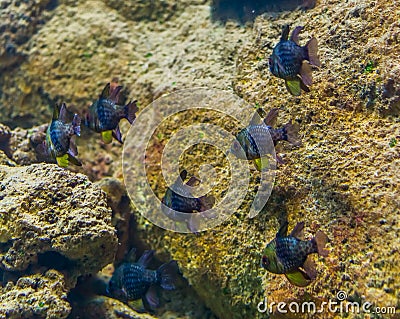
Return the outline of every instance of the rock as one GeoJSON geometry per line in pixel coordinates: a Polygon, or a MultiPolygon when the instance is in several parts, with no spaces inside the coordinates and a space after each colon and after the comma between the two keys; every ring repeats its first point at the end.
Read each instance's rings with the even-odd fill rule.
{"type": "Polygon", "coordinates": [[[1,244],[0,253],[1,267],[9,271],[26,271],[29,265],[33,270],[41,267],[52,268],[65,271],[66,275],[67,287],[72,287],[78,276],[89,273],[95,273],[103,267],[113,261],[117,246],[117,240],[114,229],[111,225],[111,211],[107,204],[105,194],[97,187],[91,184],[84,175],[71,173],[52,164],[35,164],[24,167],[14,167],[0,166],[0,196],[1,244]]]}
{"type": "Polygon", "coordinates": [[[49,19],[50,15],[47,9],[51,9],[54,2],[55,1],[47,0],[21,1],[3,0],[0,5],[0,71],[15,64],[22,61],[22,50],[21,46],[27,42],[30,38],[38,29],[42,25],[49,19]]]}
{"type": "Polygon", "coordinates": [[[59,272],[54,270],[50,270],[43,274],[38,274],[20,278],[15,284],[9,283],[3,288],[0,287],[0,317],[12,319],[38,318],[49,319],[60,319],[67,318],[71,310],[71,308],[67,300],[67,291],[64,276],[59,272]]]}
{"type": "MultiPolygon", "coordinates": [[[[154,99],[155,94],[161,90],[165,93],[181,88],[206,85],[213,82],[218,88],[224,89],[230,86],[233,78],[234,60],[238,43],[237,35],[244,32],[237,24],[228,24],[224,27],[213,24],[210,19],[210,7],[202,0],[174,1],[183,13],[174,15],[162,25],[157,22],[150,28],[147,20],[134,21],[125,19],[123,15],[130,15],[129,6],[135,7],[137,2],[119,2],[120,10],[111,10],[102,0],[81,1],[69,6],[62,2],[52,13],[53,17],[50,23],[45,24],[29,42],[30,48],[29,57],[13,75],[0,83],[0,89],[3,93],[0,103],[5,111],[1,110],[0,121],[14,128],[18,126],[26,128],[50,122],[54,102],[66,102],[68,107],[72,110],[80,112],[91,104],[98,96],[106,83],[117,77],[127,93],[129,99],[139,100],[139,108],[144,107],[154,99]],[[203,52],[211,47],[216,53],[198,56],[198,52],[203,52]],[[106,25],[100,21],[107,21],[106,25]]],[[[138,5],[145,3],[150,8],[154,3],[161,6],[173,1],[140,1],[138,5]]]]}
{"type": "Polygon", "coordinates": [[[103,296],[95,296],[86,302],[82,306],[75,310],[75,315],[79,316],[83,316],[87,319],[96,319],[100,318],[109,319],[117,319],[121,318],[134,319],[154,319],[158,318],[149,314],[143,313],[139,313],[120,301],[103,296]]]}
{"type": "MultiPolygon", "coordinates": [[[[31,114],[33,111],[30,107],[31,103],[37,107],[41,105],[45,108],[45,100],[39,93],[40,84],[32,86],[29,82],[24,79],[21,70],[15,70],[15,68],[25,61],[28,56],[29,41],[32,35],[36,33],[52,16],[52,11],[57,4],[57,0],[39,0],[25,1],[3,0],[0,4],[0,122],[6,123],[13,128],[17,125],[24,127],[29,127],[33,125],[31,114]],[[22,76],[15,77],[16,73],[22,76]]],[[[39,112],[36,107],[34,112],[39,112]]]]}

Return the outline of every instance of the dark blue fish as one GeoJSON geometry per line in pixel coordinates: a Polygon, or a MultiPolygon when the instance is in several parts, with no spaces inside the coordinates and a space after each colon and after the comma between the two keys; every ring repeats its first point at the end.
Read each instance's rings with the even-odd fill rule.
{"type": "Polygon", "coordinates": [[[71,140],[72,136],[75,135],[80,136],[80,125],[81,121],[79,116],[75,114],[71,124],[67,124],[67,112],[65,103],[61,103],[63,104],[60,106],[56,104],[53,114],[53,119],[46,132],[46,140],[35,149],[40,153],[40,155],[47,160],[56,160],[57,164],[62,167],[67,167],[70,162],[81,167],[82,163],[76,158],[78,154],[76,146],[73,140],[71,140]]]}
{"type": "Polygon", "coordinates": [[[315,237],[307,241],[303,239],[304,222],[298,223],[288,237],[287,234],[288,224],[286,221],[280,229],[276,236],[266,247],[263,252],[261,263],[262,267],[273,273],[280,274],[285,274],[289,281],[293,284],[299,286],[307,286],[316,276],[316,271],[314,262],[308,256],[315,253],[324,256],[328,256],[328,251],[324,248],[328,238],[322,231],[318,231],[315,237]]]}
{"type": "Polygon", "coordinates": [[[103,90],[98,100],[93,103],[89,109],[85,117],[85,125],[96,132],[101,133],[103,142],[106,143],[111,143],[113,137],[117,139],[122,145],[122,136],[119,127],[119,123],[122,118],[127,119],[131,125],[136,117],[137,108],[136,101],[130,102],[125,105],[118,105],[119,101],[119,96],[122,86],[118,86],[114,83],[108,83],[103,90]]]}
{"type": "Polygon", "coordinates": [[[298,36],[303,27],[299,26],[294,29],[290,38],[288,40],[289,30],[289,25],[284,25],[282,33],[281,40],[275,47],[272,54],[269,59],[269,67],[272,74],[285,80],[286,87],[291,94],[297,96],[301,95],[301,89],[307,92],[311,91],[307,88],[312,84],[312,65],[320,67],[320,62],[318,56],[318,48],[317,41],[314,37],[309,40],[307,44],[303,47],[299,46],[298,36]]]}
{"type": "MultiPolygon", "coordinates": [[[[296,146],[300,146],[301,142],[299,135],[299,128],[298,124],[295,124],[290,121],[282,127],[278,128],[274,128],[278,114],[279,109],[273,108],[267,115],[264,120],[265,125],[261,124],[256,124],[255,119],[259,118],[258,116],[254,116],[250,125],[243,129],[236,135],[236,139],[231,148],[231,152],[236,156],[241,159],[253,160],[257,168],[260,170],[262,165],[261,160],[264,155],[268,154],[268,145],[266,145],[264,141],[268,141],[270,135],[275,146],[280,141],[287,141],[296,146]]],[[[283,163],[283,161],[277,156],[278,162],[283,163]]]]}
{"type": "MultiPolygon", "coordinates": [[[[162,201],[161,209],[166,216],[175,221],[182,222],[186,222],[188,228],[191,232],[196,233],[199,225],[199,219],[197,218],[197,214],[192,214],[198,212],[204,212],[211,209],[215,202],[215,197],[206,195],[198,198],[192,196],[190,188],[200,181],[196,177],[192,176],[185,185],[184,182],[187,176],[187,171],[183,170],[175,182],[173,187],[177,192],[170,188],[168,188],[162,201]]],[[[212,218],[213,216],[204,215],[204,217],[212,218]]]]}
{"type": "MultiPolygon", "coordinates": [[[[175,290],[175,279],[178,269],[176,261],[171,261],[162,265],[156,270],[149,270],[147,267],[153,256],[155,251],[149,251],[145,251],[137,262],[126,262],[120,265],[114,272],[109,282],[107,289],[107,294],[115,298],[126,302],[132,300],[142,299],[145,305],[149,305],[152,308],[156,308],[159,304],[156,287],[159,286],[166,290],[175,290]]],[[[135,250],[134,248],[129,254],[131,259],[134,256],[135,250]]]]}

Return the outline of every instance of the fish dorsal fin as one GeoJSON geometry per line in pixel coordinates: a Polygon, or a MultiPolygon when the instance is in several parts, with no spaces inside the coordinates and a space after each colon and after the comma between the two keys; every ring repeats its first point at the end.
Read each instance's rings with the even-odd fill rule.
{"type": "Polygon", "coordinates": [[[250,121],[249,125],[259,125],[261,123],[262,119],[262,115],[264,112],[265,111],[261,108],[257,108],[252,117],[250,121]]]}
{"type": "Polygon", "coordinates": [[[178,178],[176,182],[178,182],[180,184],[184,184],[184,182],[187,177],[187,170],[185,169],[181,171],[180,174],[180,178],[178,178]]]}
{"type": "Polygon", "coordinates": [[[107,83],[102,92],[100,96],[98,97],[101,99],[105,99],[109,98],[110,94],[110,83],[107,83]]]}
{"type": "Polygon", "coordinates": [[[60,107],[59,105],[58,113],[58,117],[57,117],[60,121],[65,122],[67,121],[67,113],[66,104],[64,103],[62,103],[60,107]]]}
{"type": "Polygon", "coordinates": [[[303,28],[303,26],[297,26],[293,31],[291,35],[290,40],[294,42],[298,45],[299,45],[299,34],[303,28]]]}
{"type": "Polygon", "coordinates": [[[144,267],[147,267],[154,255],[154,250],[146,250],[142,255],[138,261],[137,263],[144,267]]]}
{"type": "Polygon", "coordinates": [[[287,24],[288,25],[284,25],[282,29],[281,40],[282,41],[286,41],[288,40],[289,32],[289,25],[287,24]]]}
{"type": "Polygon", "coordinates": [[[136,248],[132,248],[127,254],[125,258],[126,261],[129,262],[134,262],[136,259],[136,248]]]}
{"type": "Polygon", "coordinates": [[[57,120],[59,118],[60,110],[61,105],[60,107],[60,105],[56,103],[54,108],[53,113],[52,119],[55,120],[57,120]]]}
{"type": "Polygon", "coordinates": [[[192,187],[198,184],[199,182],[200,184],[200,179],[194,176],[192,176],[186,184],[187,185],[191,187],[192,187]]]}
{"type": "Polygon", "coordinates": [[[288,223],[286,220],[281,226],[276,236],[277,237],[283,237],[287,236],[288,227],[288,223]]]}
{"type": "Polygon", "coordinates": [[[290,236],[296,237],[297,238],[301,240],[304,240],[304,222],[298,222],[290,234],[290,236]]]}
{"type": "Polygon", "coordinates": [[[274,127],[276,124],[277,119],[279,111],[279,109],[278,108],[274,108],[270,110],[264,120],[264,122],[267,126],[274,127]]]}

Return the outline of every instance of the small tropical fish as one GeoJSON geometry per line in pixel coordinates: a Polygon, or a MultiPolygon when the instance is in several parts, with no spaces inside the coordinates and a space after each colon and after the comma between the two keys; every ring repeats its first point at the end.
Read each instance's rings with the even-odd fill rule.
{"type": "MultiPolygon", "coordinates": [[[[190,188],[200,181],[194,176],[191,177],[185,185],[184,182],[187,176],[187,171],[183,170],[175,182],[172,189],[168,188],[162,200],[161,209],[166,216],[175,221],[182,222],[186,222],[188,228],[191,232],[196,233],[200,222],[198,214],[192,214],[198,212],[204,212],[212,208],[215,202],[215,197],[206,195],[198,198],[192,196],[190,188]]],[[[212,218],[213,217],[206,214],[204,217],[212,218]]]]}
{"type": "Polygon", "coordinates": [[[282,35],[279,43],[275,47],[272,54],[269,59],[269,67],[272,74],[285,80],[286,87],[291,94],[298,97],[301,93],[301,89],[309,93],[309,87],[312,83],[312,69],[311,65],[319,67],[321,64],[318,55],[318,47],[316,38],[312,37],[304,47],[299,46],[298,36],[303,27],[299,26],[295,28],[289,40],[288,41],[289,30],[289,26],[285,25],[283,28],[282,35]]]}
{"type": "MultiPolygon", "coordinates": [[[[264,120],[265,125],[256,123],[258,116],[254,116],[249,126],[243,129],[236,135],[236,139],[232,145],[231,152],[236,156],[241,159],[254,160],[256,167],[261,171],[263,166],[264,155],[268,154],[269,145],[262,141],[268,141],[269,136],[271,136],[275,147],[279,141],[287,141],[296,146],[302,145],[299,135],[299,125],[289,122],[282,127],[278,128],[272,128],[275,124],[278,115],[279,109],[273,108],[267,115],[264,120]]],[[[283,163],[282,159],[276,155],[278,162],[283,163]]]]}
{"type": "Polygon", "coordinates": [[[70,162],[81,167],[82,163],[76,158],[78,154],[77,148],[73,140],[71,139],[73,135],[80,136],[80,126],[81,120],[79,116],[75,113],[71,124],[67,124],[67,112],[65,103],[63,103],[60,107],[57,103],[54,109],[52,122],[48,127],[46,134],[46,140],[36,148],[36,149],[40,155],[48,160],[55,159],[57,163],[60,167],[67,167],[70,162]]]}
{"type": "Polygon", "coordinates": [[[122,136],[119,127],[119,123],[122,118],[127,119],[131,125],[136,117],[137,108],[136,101],[130,102],[124,106],[118,105],[119,101],[119,96],[122,86],[118,86],[114,83],[108,83],[103,90],[98,100],[95,101],[90,107],[85,117],[85,125],[96,132],[101,133],[103,142],[108,144],[112,142],[112,137],[116,138],[122,145],[122,136]]]}
{"type": "Polygon", "coordinates": [[[284,274],[293,285],[304,287],[311,283],[316,276],[315,264],[309,256],[311,254],[316,253],[322,256],[328,256],[328,251],[324,248],[328,238],[322,231],[318,231],[312,240],[305,241],[303,232],[304,228],[304,222],[298,223],[289,236],[287,236],[288,224],[286,221],[280,229],[276,236],[266,247],[263,252],[261,263],[262,267],[273,273],[280,274],[284,274]]]}
{"type": "Polygon", "coordinates": [[[128,256],[129,256],[128,261],[120,265],[114,272],[107,286],[107,295],[126,302],[132,300],[142,299],[145,305],[147,304],[151,308],[155,308],[159,305],[159,301],[156,288],[158,286],[166,290],[175,290],[175,278],[178,271],[177,263],[174,260],[162,265],[156,270],[150,270],[146,268],[154,255],[154,251],[145,251],[138,261],[134,263],[135,249],[132,249],[128,256]]]}

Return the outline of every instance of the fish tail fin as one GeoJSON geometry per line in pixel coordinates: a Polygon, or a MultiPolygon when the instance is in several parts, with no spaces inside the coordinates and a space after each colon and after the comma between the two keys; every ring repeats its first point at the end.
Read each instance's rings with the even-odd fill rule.
{"type": "Polygon", "coordinates": [[[286,134],[286,139],[287,141],[295,146],[297,146],[301,145],[301,139],[299,135],[299,124],[295,123],[292,123],[292,121],[289,121],[284,127],[286,134]]]}
{"type": "Polygon", "coordinates": [[[318,55],[318,44],[317,39],[313,37],[308,42],[305,47],[307,52],[308,60],[310,63],[311,64],[315,66],[320,67],[321,65],[318,55]]]}
{"type": "Polygon", "coordinates": [[[206,195],[199,198],[200,204],[200,212],[206,211],[212,209],[215,203],[215,198],[212,196],[208,196],[206,195]]]}
{"type": "Polygon", "coordinates": [[[178,272],[178,266],[176,261],[174,260],[171,261],[160,266],[157,270],[157,272],[161,287],[166,290],[174,290],[175,288],[176,276],[178,272]]]}
{"type": "Polygon", "coordinates": [[[326,248],[325,250],[325,246],[329,239],[327,235],[323,232],[322,231],[318,231],[315,236],[312,240],[315,243],[318,254],[325,257],[328,256],[329,251],[326,248]]]}
{"type": "Polygon", "coordinates": [[[81,123],[81,119],[79,115],[78,114],[74,114],[74,117],[72,121],[72,125],[73,131],[75,135],[80,136],[81,132],[81,126],[80,128],[81,123]]]}
{"type": "Polygon", "coordinates": [[[138,108],[136,102],[138,101],[134,100],[136,101],[130,102],[124,106],[124,117],[128,120],[130,124],[132,124],[136,117],[136,113],[138,110],[138,108]]]}

